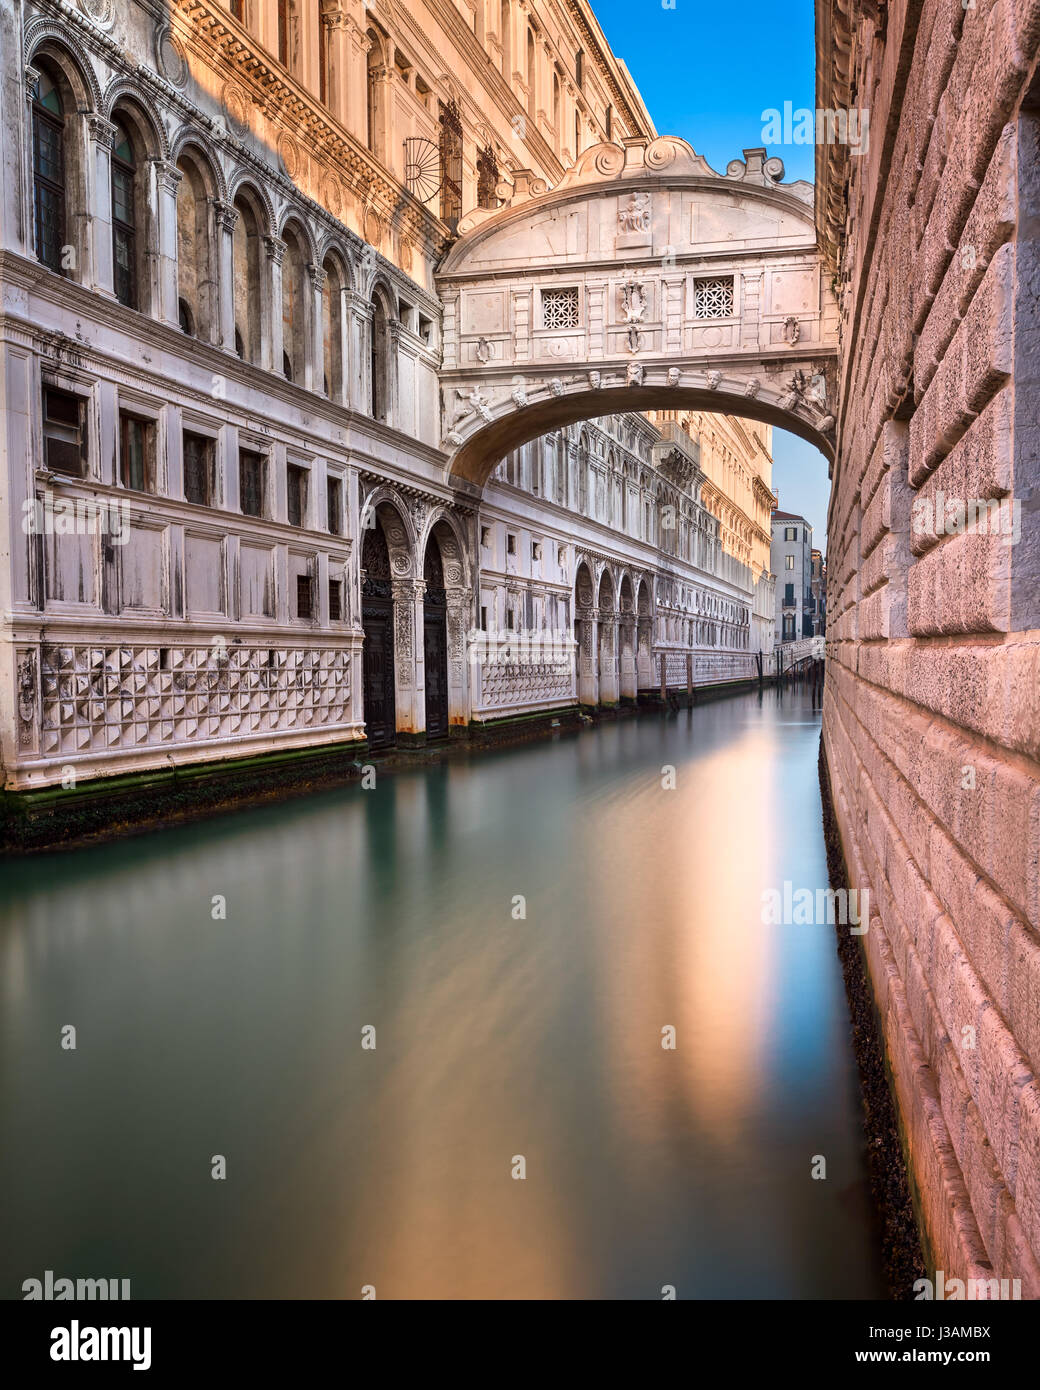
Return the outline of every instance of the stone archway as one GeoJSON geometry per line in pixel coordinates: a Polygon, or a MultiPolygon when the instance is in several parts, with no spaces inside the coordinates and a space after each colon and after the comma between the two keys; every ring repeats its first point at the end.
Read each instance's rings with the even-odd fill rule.
{"type": "Polygon", "coordinates": [[[552,192],[520,174],[511,201],[496,211],[469,214],[436,277],[445,308],[442,370],[442,446],[449,454],[447,477],[461,491],[478,494],[495,466],[509,451],[540,435],[582,420],[628,411],[693,409],[756,418],[807,438],[832,459],[838,315],[829,273],[817,248],[811,184],[782,185],[783,163],[750,149],[720,176],[682,140],[662,138],[596,146],[585,152],[552,192]]]}
{"type": "Polygon", "coordinates": [[[388,746],[420,737],[424,726],[416,632],[422,632],[422,581],[415,574],[415,544],[405,511],[386,489],[371,495],[363,508],[361,534],[362,619],[365,636],[362,665],[362,679],[366,726],[370,724],[369,737],[374,746],[388,746]]]}
{"type": "MultiPolygon", "coordinates": [[[[424,557],[429,557],[431,544],[435,547],[440,562],[445,621],[447,717],[448,728],[464,728],[470,721],[472,692],[469,677],[469,633],[473,625],[474,615],[473,608],[474,598],[467,559],[467,543],[455,517],[444,511],[435,512],[427,530],[424,557]]],[[[426,577],[424,561],[424,580],[428,585],[431,581],[426,577]]]]}
{"type": "Polygon", "coordinates": [[[364,634],[362,661],[362,697],[366,733],[371,749],[391,747],[396,741],[396,722],[393,584],[388,545],[380,519],[376,514],[373,524],[363,534],[361,558],[362,576],[362,623],[364,634]]]}
{"type": "Polygon", "coordinates": [[[577,665],[577,692],[580,705],[593,706],[599,702],[599,692],[597,651],[597,619],[592,571],[587,561],[583,558],[577,565],[575,580],[574,618],[577,665]]]}
{"type": "Polygon", "coordinates": [[[436,534],[432,532],[427,539],[423,568],[423,648],[424,730],[428,742],[448,737],[449,719],[447,596],[441,547],[436,534]]]}

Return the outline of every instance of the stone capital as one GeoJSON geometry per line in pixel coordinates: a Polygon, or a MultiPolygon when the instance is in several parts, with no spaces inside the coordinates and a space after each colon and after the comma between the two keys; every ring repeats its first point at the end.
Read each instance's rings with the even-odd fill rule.
{"type": "Polygon", "coordinates": [[[323,292],[326,286],[328,277],[326,272],[323,267],[313,262],[308,262],[306,267],[314,288],[317,292],[323,292]]]}
{"type": "Polygon", "coordinates": [[[213,202],[214,213],[218,226],[222,227],[227,233],[232,234],[238,222],[240,214],[233,204],[227,203],[215,198],[213,202]]]}
{"type": "Polygon", "coordinates": [[[90,138],[94,143],[109,149],[113,148],[116,131],[116,125],[98,114],[89,114],[88,119],[88,127],[90,138]]]}
{"type": "Polygon", "coordinates": [[[279,237],[272,235],[265,235],[263,239],[266,255],[275,265],[282,266],[287,250],[287,243],[279,237]]]}
{"type": "Polygon", "coordinates": [[[175,165],[157,157],[150,160],[155,170],[157,186],[160,191],[165,191],[175,195],[183,176],[181,172],[175,165]]]}
{"type": "Polygon", "coordinates": [[[421,598],[425,591],[425,582],[422,578],[407,577],[395,577],[390,581],[394,600],[406,603],[421,598]]]}
{"type": "Polygon", "coordinates": [[[24,77],[26,97],[29,102],[33,101],[36,96],[37,88],[41,73],[39,69],[35,68],[30,65],[26,65],[23,73],[24,77]]]}

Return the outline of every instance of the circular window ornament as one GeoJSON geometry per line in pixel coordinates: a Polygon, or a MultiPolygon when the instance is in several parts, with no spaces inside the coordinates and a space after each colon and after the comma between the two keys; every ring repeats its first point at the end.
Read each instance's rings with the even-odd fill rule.
{"type": "Polygon", "coordinates": [[[187,57],[182,43],[172,32],[169,26],[162,26],[156,36],[156,58],[159,71],[171,85],[177,88],[183,87],[187,81],[188,71],[187,57]]]}
{"type": "Polygon", "coordinates": [[[281,133],[277,141],[277,150],[286,174],[290,179],[295,179],[299,171],[300,161],[299,153],[296,143],[287,133],[281,133]]]}
{"type": "Polygon", "coordinates": [[[240,137],[246,132],[248,125],[248,116],[246,98],[240,87],[230,82],[225,84],[222,95],[222,106],[227,125],[233,134],[240,137]]]}
{"type": "Polygon", "coordinates": [[[365,213],[364,220],[364,239],[372,246],[378,248],[382,237],[382,224],[378,213],[370,207],[365,213]]]}
{"type": "Polygon", "coordinates": [[[113,18],[113,5],[112,0],[78,0],[79,10],[96,25],[101,28],[107,28],[111,25],[113,18]]]}

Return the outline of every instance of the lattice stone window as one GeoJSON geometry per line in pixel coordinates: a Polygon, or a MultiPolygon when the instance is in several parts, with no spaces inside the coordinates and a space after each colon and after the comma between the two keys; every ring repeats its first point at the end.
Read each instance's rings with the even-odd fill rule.
{"type": "Polygon", "coordinates": [[[694,282],[695,299],[694,316],[699,319],[714,319],[731,317],[734,312],[734,287],[733,276],[720,278],[697,278],[694,282]]]}
{"type": "Polygon", "coordinates": [[[576,328],[579,324],[579,303],[577,286],[561,289],[543,290],[541,295],[542,313],[542,327],[549,329],[576,328]]]}

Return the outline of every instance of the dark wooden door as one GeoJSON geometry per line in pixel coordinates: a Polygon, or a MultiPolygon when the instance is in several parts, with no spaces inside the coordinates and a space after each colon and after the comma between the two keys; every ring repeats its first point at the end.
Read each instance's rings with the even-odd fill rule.
{"type": "Polygon", "coordinates": [[[368,740],[372,748],[392,746],[396,740],[396,723],[394,689],[393,638],[393,622],[392,603],[368,600],[363,607],[363,625],[365,637],[363,652],[363,687],[364,713],[368,740]]]}
{"type": "Polygon", "coordinates": [[[427,740],[446,737],[448,732],[448,692],[446,614],[443,607],[426,604],[424,618],[425,711],[427,740]]]}

